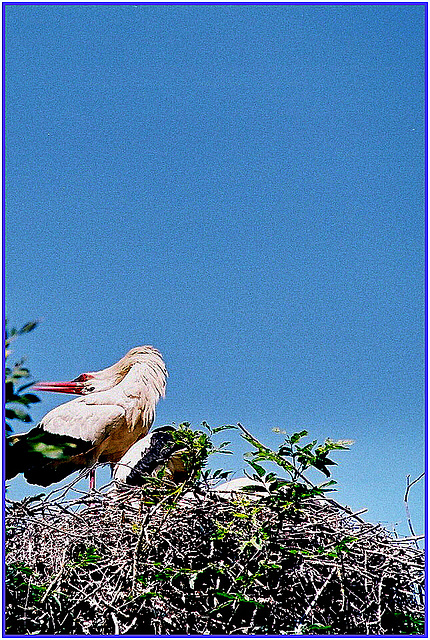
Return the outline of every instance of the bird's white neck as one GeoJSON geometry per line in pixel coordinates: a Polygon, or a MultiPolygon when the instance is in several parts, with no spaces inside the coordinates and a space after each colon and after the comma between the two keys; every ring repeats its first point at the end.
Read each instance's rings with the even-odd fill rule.
{"type": "Polygon", "coordinates": [[[129,397],[137,398],[141,398],[145,401],[149,401],[154,403],[158,402],[159,398],[164,396],[166,380],[162,371],[156,368],[152,367],[146,363],[137,363],[132,366],[130,370],[116,387],[119,391],[129,397]]]}

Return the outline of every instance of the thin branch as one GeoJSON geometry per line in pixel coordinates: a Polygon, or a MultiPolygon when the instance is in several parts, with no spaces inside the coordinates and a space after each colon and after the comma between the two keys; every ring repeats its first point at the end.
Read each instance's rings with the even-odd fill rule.
{"type": "Polygon", "coordinates": [[[410,475],[406,475],[407,481],[407,486],[404,498],[404,502],[408,503],[408,495],[410,490],[412,486],[418,482],[425,476],[425,472],[422,472],[416,479],[409,483],[410,475]]]}

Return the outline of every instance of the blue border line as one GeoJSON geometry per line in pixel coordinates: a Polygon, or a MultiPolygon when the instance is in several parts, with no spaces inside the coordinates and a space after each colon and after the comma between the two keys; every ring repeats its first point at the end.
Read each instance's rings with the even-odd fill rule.
{"type": "Polygon", "coordinates": [[[168,639],[173,638],[236,638],[240,639],[249,638],[309,638],[312,640],[316,638],[403,638],[407,637],[422,638],[427,636],[419,634],[407,635],[408,634],[389,635],[381,634],[368,636],[363,634],[337,635],[302,635],[298,634],[278,635],[230,635],[226,634],[208,635],[138,635],[136,634],[124,635],[49,635],[45,634],[29,635],[6,634],[6,638],[33,638],[35,637],[50,638],[128,638],[132,639],[134,638],[164,638],[168,639]]]}
{"type": "MultiPolygon", "coordinates": [[[[6,43],[6,26],[5,22],[6,10],[5,4],[2,7],[2,95],[3,99],[2,106],[2,254],[3,258],[2,271],[2,327],[5,327],[6,307],[5,279],[6,225],[6,151],[6,107],[5,103],[6,89],[6,65],[5,61],[6,43]]],[[[3,427],[2,432],[2,510],[2,575],[5,576],[5,467],[5,430],[3,427]]],[[[5,416],[5,377],[2,382],[3,393],[2,400],[2,415],[5,416]]],[[[3,372],[5,369],[5,343],[4,332],[2,328],[3,334],[2,354],[3,372]]],[[[6,588],[5,579],[2,582],[2,593],[3,603],[5,602],[6,588]]],[[[2,629],[4,632],[6,628],[5,617],[5,607],[3,607],[2,616],[2,629]]]]}
{"type": "MultiPolygon", "coordinates": [[[[2,206],[2,246],[3,254],[2,277],[3,296],[2,303],[2,314],[3,328],[5,324],[5,258],[6,242],[5,238],[6,212],[6,109],[5,101],[6,89],[6,6],[92,6],[134,6],[138,5],[197,6],[207,5],[222,6],[240,5],[255,6],[316,6],[352,6],[423,6],[425,10],[425,166],[425,202],[424,219],[425,264],[424,275],[425,297],[424,339],[425,357],[425,400],[425,471],[428,478],[428,449],[429,443],[428,398],[428,286],[429,282],[428,215],[429,196],[428,191],[428,111],[428,2],[332,2],[266,2],[262,1],[250,2],[153,2],[52,2],[2,2],[2,94],[3,98],[2,113],[2,191],[3,195],[2,206]]],[[[226,635],[218,634],[214,636],[188,635],[132,635],[137,638],[185,638],[220,637],[243,638],[247,637],[264,638],[282,638],[295,636],[261,635],[246,636],[242,635],[226,635]]],[[[401,638],[405,635],[331,635],[317,636],[299,635],[303,638],[401,638]]],[[[2,461],[2,527],[3,541],[5,538],[5,449],[3,432],[2,461]]],[[[37,637],[50,638],[120,638],[124,635],[55,635],[41,634],[37,637]]],[[[429,495],[428,483],[425,481],[425,535],[428,540],[429,495]]],[[[33,636],[14,634],[6,634],[5,611],[3,606],[2,617],[2,635],[8,638],[24,638],[33,636]]],[[[428,598],[425,600],[425,629],[423,635],[415,635],[412,637],[428,637],[428,598]]],[[[425,583],[428,586],[428,549],[426,554],[425,583]]],[[[5,568],[5,550],[2,546],[2,559],[3,573],[5,568]]],[[[5,582],[3,581],[2,588],[3,602],[5,602],[5,582]]],[[[2,358],[4,371],[5,365],[5,352],[3,347],[2,358]]],[[[3,416],[5,407],[4,400],[4,379],[3,382],[3,416]]]]}
{"type": "MultiPolygon", "coordinates": [[[[425,385],[424,393],[425,413],[425,485],[424,491],[425,501],[424,509],[425,513],[425,541],[428,541],[429,495],[428,483],[429,451],[429,417],[428,413],[429,399],[428,385],[429,381],[428,374],[429,339],[428,332],[429,328],[428,321],[428,293],[429,277],[428,216],[429,194],[428,189],[429,185],[428,178],[429,161],[428,154],[428,117],[429,113],[428,108],[428,34],[428,3],[425,8],[425,48],[424,52],[425,58],[424,70],[425,76],[425,107],[424,111],[425,123],[425,164],[424,168],[425,172],[425,209],[424,213],[425,223],[425,231],[424,235],[425,249],[425,271],[424,282],[425,289],[424,293],[425,299],[424,341],[425,377],[424,375],[425,385]]],[[[425,604],[424,633],[428,638],[428,597],[425,597],[425,604]]],[[[426,553],[425,578],[425,593],[427,593],[428,581],[428,567],[429,557],[427,544],[426,553]]]]}
{"type": "Polygon", "coordinates": [[[419,6],[428,7],[428,2],[368,2],[364,1],[338,2],[331,1],[329,2],[307,1],[301,2],[274,2],[257,0],[256,2],[244,2],[240,1],[236,2],[202,2],[197,0],[194,2],[157,2],[153,1],[143,2],[48,2],[9,2],[3,3],[3,6],[15,6],[26,5],[39,6],[43,5],[50,6],[84,6],[101,5],[120,6],[125,5],[133,6],[148,5],[157,6],[162,5],[175,6],[188,5],[186,6],[216,5],[221,6],[240,5],[257,6],[255,5],[277,6],[281,5],[302,6],[310,5],[329,6],[342,6],[346,5],[365,6],[419,6]]]}

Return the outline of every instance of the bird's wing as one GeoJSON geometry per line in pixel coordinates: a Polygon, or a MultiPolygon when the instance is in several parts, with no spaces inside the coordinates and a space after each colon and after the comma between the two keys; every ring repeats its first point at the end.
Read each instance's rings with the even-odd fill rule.
{"type": "Polygon", "coordinates": [[[55,434],[69,436],[96,444],[102,440],[114,429],[125,423],[125,410],[121,407],[117,405],[97,404],[88,404],[77,399],[59,406],[54,409],[47,414],[40,423],[41,427],[48,432],[55,434]]]}

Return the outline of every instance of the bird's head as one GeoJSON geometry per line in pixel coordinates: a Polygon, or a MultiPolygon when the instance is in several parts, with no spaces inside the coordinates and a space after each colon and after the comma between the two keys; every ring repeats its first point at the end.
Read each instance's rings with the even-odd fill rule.
{"type": "Polygon", "coordinates": [[[138,364],[145,365],[148,369],[148,375],[153,381],[158,389],[160,395],[164,395],[167,373],[164,362],[160,353],[153,346],[142,346],[131,349],[126,355],[113,365],[100,371],[88,372],[82,374],[70,381],[48,382],[39,382],[33,385],[33,389],[40,391],[45,391],[78,395],[85,395],[96,392],[108,390],[120,383],[129,372],[133,366],[138,364]]]}

